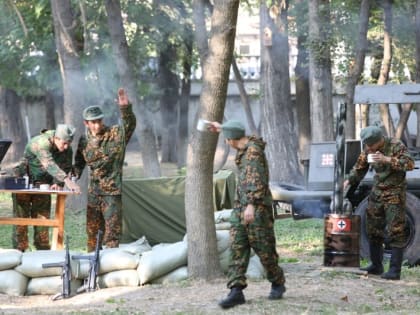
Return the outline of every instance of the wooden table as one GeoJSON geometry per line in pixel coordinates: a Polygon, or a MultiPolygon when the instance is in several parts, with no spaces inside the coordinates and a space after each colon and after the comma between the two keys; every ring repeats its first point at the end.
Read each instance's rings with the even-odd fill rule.
{"type": "Polygon", "coordinates": [[[67,196],[76,194],[74,192],[65,190],[61,191],[51,190],[45,190],[33,189],[29,190],[25,189],[14,190],[10,189],[0,189],[0,192],[3,192],[19,194],[44,194],[55,195],[57,196],[56,201],[55,214],[54,219],[44,219],[28,218],[6,217],[0,217],[0,225],[4,225],[8,224],[13,225],[48,226],[53,228],[53,232],[51,248],[52,250],[59,249],[63,249],[64,224],[65,202],[67,196]]]}

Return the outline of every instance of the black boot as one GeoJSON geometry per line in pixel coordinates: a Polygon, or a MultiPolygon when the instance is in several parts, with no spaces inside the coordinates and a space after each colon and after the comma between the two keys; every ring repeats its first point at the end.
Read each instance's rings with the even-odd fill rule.
{"type": "Polygon", "coordinates": [[[232,287],[230,292],[226,298],[219,302],[219,306],[225,309],[233,307],[240,304],[244,304],[245,303],[245,299],[242,291],[242,287],[232,287]]]}
{"type": "Polygon", "coordinates": [[[392,248],[391,253],[390,266],[389,271],[383,274],[382,274],[381,278],[389,280],[400,280],[400,276],[403,257],[403,249],[401,248],[392,248]]]}
{"type": "Polygon", "coordinates": [[[370,255],[371,264],[368,266],[364,268],[360,268],[360,270],[366,271],[369,273],[367,274],[381,275],[384,271],[382,262],[383,258],[383,249],[382,245],[377,244],[369,243],[370,255]]]}
{"type": "Polygon", "coordinates": [[[283,294],[286,290],[284,284],[276,284],[272,283],[270,294],[269,293],[268,299],[272,300],[281,299],[283,295],[283,294]]]}

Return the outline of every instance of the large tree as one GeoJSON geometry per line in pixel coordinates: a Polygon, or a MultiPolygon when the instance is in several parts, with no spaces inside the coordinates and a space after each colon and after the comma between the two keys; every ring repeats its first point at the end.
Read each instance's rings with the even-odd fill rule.
{"type": "Polygon", "coordinates": [[[356,124],[355,115],[355,108],[353,103],[355,87],[359,82],[362,72],[363,72],[368,45],[367,35],[369,22],[370,0],[362,0],[360,5],[359,24],[359,29],[354,57],[349,62],[350,66],[346,88],[347,117],[346,118],[346,138],[351,139],[355,139],[355,128],[356,124]]]}
{"type": "Polygon", "coordinates": [[[111,37],[112,48],[115,62],[117,66],[118,72],[122,85],[127,91],[138,121],[138,126],[136,129],[136,134],[141,143],[142,151],[142,157],[145,175],[151,177],[161,176],[154,134],[150,121],[148,112],[144,105],[138,98],[136,79],[133,73],[129,58],[128,47],[121,14],[120,0],[106,0],[105,5],[108,17],[108,26],[111,37]]]}
{"type": "MultiPolygon", "coordinates": [[[[213,163],[217,140],[217,135],[197,131],[195,128],[189,144],[187,158],[187,170],[185,202],[186,208],[186,221],[188,240],[188,269],[190,277],[210,279],[220,275],[220,268],[217,250],[213,204],[212,200],[213,192],[213,163]]],[[[198,38],[204,39],[200,42],[203,46],[199,47],[201,62],[203,66],[203,85],[200,99],[199,116],[204,119],[222,122],[229,78],[229,71],[233,54],[239,0],[220,0],[215,2],[211,18],[211,33],[207,47],[205,38],[207,33],[204,28],[204,34],[197,33],[198,38]]],[[[208,1],[202,0],[195,0],[193,4],[194,8],[194,18],[197,29],[198,33],[201,26],[205,25],[204,16],[205,7],[208,1]]]]}
{"type": "Polygon", "coordinates": [[[289,60],[289,51],[287,17],[288,1],[275,1],[275,3],[268,9],[263,1],[260,8],[261,50],[261,81],[262,125],[263,135],[266,142],[267,140],[267,157],[270,169],[270,179],[273,181],[282,181],[295,183],[299,183],[301,179],[297,154],[298,150],[298,143],[291,100],[290,89],[289,60]]]}
{"type": "Polygon", "coordinates": [[[309,41],[310,53],[309,57],[310,87],[311,117],[312,142],[332,141],[334,137],[333,126],[332,87],[331,60],[330,53],[331,43],[329,42],[330,23],[330,9],[328,0],[312,0],[307,2],[309,3],[309,41]]]}
{"type": "Polygon", "coordinates": [[[74,16],[74,12],[72,8],[70,0],[65,0],[59,1],[51,0],[52,16],[54,24],[54,29],[55,39],[63,86],[63,95],[64,121],[75,126],[80,134],[80,130],[84,130],[83,123],[81,119],[81,114],[85,105],[85,94],[84,90],[80,85],[84,80],[80,59],[81,55],[80,45],[76,36],[76,29],[78,22],[77,17],[74,16]]]}

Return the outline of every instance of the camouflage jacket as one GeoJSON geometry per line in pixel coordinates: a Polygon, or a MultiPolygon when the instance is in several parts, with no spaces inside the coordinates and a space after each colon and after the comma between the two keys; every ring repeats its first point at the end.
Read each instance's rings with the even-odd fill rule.
{"type": "Polygon", "coordinates": [[[132,110],[132,105],[120,108],[122,120],[122,124],[109,127],[105,126],[101,134],[94,136],[88,131],[86,135],[81,136],[79,141],[75,159],[74,172],[77,177],[80,177],[86,165],[88,166],[90,171],[89,184],[89,192],[101,195],[121,195],[123,166],[125,155],[126,145],[131,137],[136,126],[136,118],[132,110]]]}
{"type": "Polygon", "coordinates": [[[264,151],[265,147],[265,142],[260,138],[253,136],[251,136],[245,148],[237,151],[235,162],[239,170],[237,186],[237,195],[238,199],[235,204],[235,207],[245,207],[249,204],[271,206],[272,202],[271,193],[269,189],[269,169],[264,151]]]}
{"type": "Polygon", "coordinates": [[[73,151],[71,147],[61,153],[54,144],[53,139],[56,130],[48,130],[33,138],[29,142],[26,146],[24,151],[24,155],[19,164],[14,169],[16,175],[21,176],[28,174],[32,183],[45,183],[52,184],[56,183],[62,185],[65,177],[70,173],[72,166],[73,151]]]}
{"type": "Polygon", "coordinates": [[[352,185],[358,185],[362,179],[363,179],[370,167],[375,171],[374,180],[374,190],[400,191],[406,188],[406,171],[412,170],[415,164],[413,159],[408,152],[406,147],[400,140],[391,138],[385,137],[385,142],[383,146],[379,151],[386,156],[391,157],[391,163],[375,163],[369,164],[367,161],[367,152],[365,151],[361,152],[356,163],[352,169],[348,177],[349,183],[352,185]]]}

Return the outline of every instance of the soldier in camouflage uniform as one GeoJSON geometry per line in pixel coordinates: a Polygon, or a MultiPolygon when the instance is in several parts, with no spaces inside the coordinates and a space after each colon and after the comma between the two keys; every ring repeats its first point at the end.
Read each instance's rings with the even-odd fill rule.
{"type": "Polygon", "coordinates": [[[99,106],[91,106],[85,109],[83,113],[84,124],[87,128],[87,133],[80,138],[76,154],[74,170],[76,176],[80,177],[86,164],[89,168],[90,173],[89,182],[87,212],[87,251],[94,251],[96,244],[96,236],[99,230],[104,231],[103,243],[108,247],[118,247],[122,228],[122,199],[121,195],[123,166],[126,146],[133,133],[136,126],[136,118],[132,110],[132,106],[129,102],[125,91],[121,88],[118,92],[118,100],[122,121],[122,125],[106,126],[103,122],[103,112],[99,106]]]}
{"type": "MultiPolygon", "coordinates": [[[[68,175],[70,174],[72,166],[73,151],[71,145],[75,129],[71,126],[61,124],[54,130],[48,130],[44,131],[39,135],[31,139],[24,149],[24,156],[19,164],[14,170],[16,176],[29,176],[29,181],[35,188],[39,188],[39,184],[50,184],[52,190],[60,190],[65,183],[68,188],[78,192],[80,189],[78,185],[72,182],[68,175]]],[[[14,217],[50,219],[51,207],[51,196],[48,194],[12,194],[14,217]]],[[[50,249],[49,236],[49,227],[34,226],[34,244],[37,250],[45,250],[50,249]]],[[[13,244],[14,248],[24,251],[28,248],[28,230],[27,226],[14,226],[13,233],[13,244]]]]}
{"type": "Polygon", "coordinates": [[[240,122],[231,120],[221,125],[216,122],[211,122],[208,129],[213,132],[222,132],[228,144],[237,151],[235,162],[239,170],[237,192],[237,199],[230,218],[231,228],[230,232],[231,240],[231,254],[228,275],[229,280],[227,286],[231,290],[228,296],[218,304],[223,308],[229,308],[246,302],[242,291],[247,285],[245,276],[249,262],[251,248],[258,255],[265,269],[268,279],[272,284],[268,299],[281,299],[286,290],[283,270],[278,264],[278,255],[276,251],[276,241],[273,227],[274,221],[272,210],[272,199],[269,187],[269,171],[264,151],[265,143],[262,139],[254,136],[245,136],[245,128],[240,122]]]}
{"type": "Polygon", "coordinates": [[[375,171],[373,187],[370,193],[366,213],[371,263],[367,268],[361,268],[371,274],[381,275],[383,279],[399,280],[403,255],[403,248],[407,240],[404,229],[405,225],[406,171],[414,169],[414,161],[408,152],[406,146],[399,140],[383,136],[381,129],[376,126],[369,126],[362,130],[360,136],[365,148],[361,153],[355,165],[344,183],[345,189],[348,185],[357,186],[366,174],[370,167],[375,171]],[[383,247],[385,230],[390,240],[391,252],[390,268],[388,272],[383,273],[383,247]],[[372,160],[371,164],[368,163],[368,155],[371,155],[372,160]]]}

